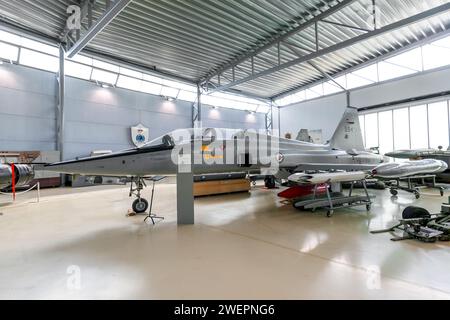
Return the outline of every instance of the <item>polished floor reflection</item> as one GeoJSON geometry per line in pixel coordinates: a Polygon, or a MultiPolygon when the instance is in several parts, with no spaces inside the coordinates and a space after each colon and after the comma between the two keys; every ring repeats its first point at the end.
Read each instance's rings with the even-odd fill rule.
{"type": "Polygon", "coordinates": [[[402,193],[397,199],[392,199],[387,191],[370,191],[377,196],[371,212],[367,213],[364,207],[337,211],[332,218],[326,218],[324,212],[311,213],[298,211],[289,205],[283,204],[275,194],[280,190],[267,190],[258,185],[248,194],[236,194],[196,199],[196,225],[176,227],[176,189],[174,184],[159,184],[156,193],[154,211],[167,219],[154,225],[143,223],[143,216],[125,217],[131,203],[126,187],[104,187],[43,190],[41,203],[34,203],[32,193],[14,205],[5,205],[5,198],[0,199],[0,299],[74,299],[83,298],[106,299],[377,299],[450,299],[450,242],[427,244],[414,241],[391,242],[389,234],[370,235],[369,230],[383,228],[399,218],[404,207],[413,204],[423,206],[433,212],[440,211],[440,205],[447,197],[441,198],[432,189],[417,202],[411,195],[402,193]]]}

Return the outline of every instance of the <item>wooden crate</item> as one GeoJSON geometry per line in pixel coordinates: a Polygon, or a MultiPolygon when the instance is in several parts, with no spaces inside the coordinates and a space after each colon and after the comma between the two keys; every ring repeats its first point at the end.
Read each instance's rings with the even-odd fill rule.
{"type": "Polygon", "coordinates": [[[240,192],[248,192],[250,189],[250,181],[247,179],[230,179],[226,180],[209,181],[195,182],[194,185],[194,196],[201,196],[222,194],[240,192]]]}

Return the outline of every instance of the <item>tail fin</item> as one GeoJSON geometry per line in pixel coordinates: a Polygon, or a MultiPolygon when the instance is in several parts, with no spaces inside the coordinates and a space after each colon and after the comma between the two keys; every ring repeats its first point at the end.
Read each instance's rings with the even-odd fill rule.
{"type": "Polygon", "coordinates": [[[362,137],[362,133],[361,128],[359,123],[359,119],[357,109],[349,107],[346,110],[333,136],[330,141],[330,147],[337,149],[348,150],[355,149],[361,151],[365,149],[362,137]]]}

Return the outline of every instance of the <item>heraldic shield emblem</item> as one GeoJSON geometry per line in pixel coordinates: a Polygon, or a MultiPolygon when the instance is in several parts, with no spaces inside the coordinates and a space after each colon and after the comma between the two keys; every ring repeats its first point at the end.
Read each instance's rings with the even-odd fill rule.
{"type": "Polygon", "coordinates": [[[133,144],[137,147],[140,147],[149,142],[149,129],[145,127],[141,124],[139,124],[131,128],[131,136],[133,144]]]}

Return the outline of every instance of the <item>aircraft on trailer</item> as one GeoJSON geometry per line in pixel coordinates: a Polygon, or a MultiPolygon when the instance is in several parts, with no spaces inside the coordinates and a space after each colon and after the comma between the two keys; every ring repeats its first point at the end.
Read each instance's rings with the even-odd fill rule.
{"type": "Polygon", "coordinates": [[[219,133],[219,129],[210,128],[202,130],[198,136],[195,129],[185,129],[175,130],[140,147],[108,154],[65,161],[45,165],[38,170],[52,171],[69,174],[110,176],[127,176],[132,178],[132,184],[130,190],[130,195],[135,194],[137,198],[133,203],[133,209],[137,214],[146,211],[149,203],[141,197],[141,190],[145,187],[145,177],[157,175],[176,175],[179,169],[179,161],[174,160],[173,153],[180,153],[180,150],[192,150],[193,158],[201,161],[193,162],[190,168],[193,174],[241,172],[252,172],[271,168],[276,163],[276,170],[265,181],[267,186],[272,188],[275,184],[275,179],[285,179],[294,173],[309,170],[370,170],[387,161],[385,157],[364,150],[362,136],[356,109],[348,108],[345,112],[334,134],[329,143],[322,145],[276,137],[263,133],[251,133],[247,130],[239,131],[228,138],[222,138],[219,133]],[[253,139],[267,143],[268,155],[261,155],[261,145],[248,141],[253,139]],[[215,162],[211,163],[211,159],[221,159],[227,159],[226,163],[215,162]],[[184,134],[188,130],[189,134],[184,134]]]}

